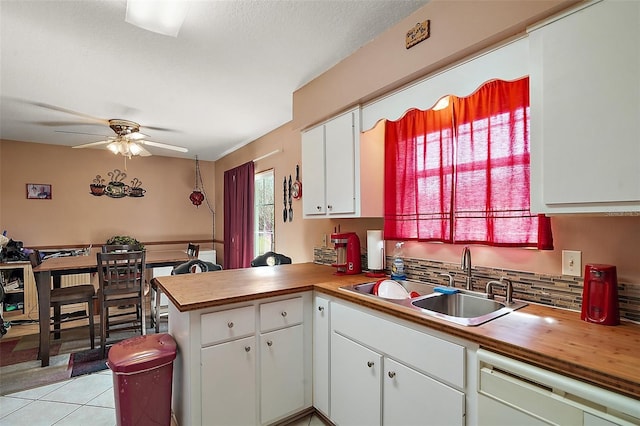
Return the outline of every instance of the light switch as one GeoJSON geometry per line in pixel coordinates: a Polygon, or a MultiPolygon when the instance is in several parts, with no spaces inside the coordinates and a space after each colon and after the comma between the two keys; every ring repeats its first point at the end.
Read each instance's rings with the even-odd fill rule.
{"type": "Polygon", "coordinates": [[[562,275],[581,276],[582,274],[581,251],[562,250],[562,275]]]}

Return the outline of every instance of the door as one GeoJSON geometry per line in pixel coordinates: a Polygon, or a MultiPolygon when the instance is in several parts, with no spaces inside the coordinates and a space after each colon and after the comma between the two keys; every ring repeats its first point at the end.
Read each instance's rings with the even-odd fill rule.
{"type": "Polygon", "coordinates": [[[304,215],[323,215],[326,213],[325,190],[325,145],[324,124],[303,133],[301,145],[302,153],[302,170],[304,186],[302,199],[304,215]]]}
{"type": "Polygon", "coordinates": [[[329,365],[330,343],[329,300],[319,297],[315,297],[314,301],[313,334],[313,403],[314,407],[328,417],[330,416],[329,401],[329,380],[330,376],[329,365]]]}
{"type": "Polygon", "coordinates": [[[334,332],[331,341],[331,420],[339,426],[361,425],[372,426],[381,425],[381,388],[382,356],[377,353],[334,332]]]}
{"type": "Polygon", "coordinates": [[[326,210],[329,215],[336,214],[355,213],[355,134],[356,130],[354,122],[356,112],[350,111],[329,121],[325,125],[326,199],[326,210]]]}
{"type": "Polygon", "coordinates": [[[263,334],[260,336],[261,354],[261,420],[263,424],[303,408],[304,404],[304,374],[303,345],[303,324],[263,334]]]}
{"type": "Polygon", "coordinates": [[[429,424],[438,425],[465,425],[465,398],[464,394],[421,373],[386,357],[384,363],[383,388],[383,425],[388,426],[404,426],[429,424]]]}
{"type": "Polygon", "coordinates": [[[237,340],[208,347],[201,349],[201,367],[202,383],[201,388],[202,424],[240,425],[244,426],[256,423],[256,357],[255,336],[237,340]]]}

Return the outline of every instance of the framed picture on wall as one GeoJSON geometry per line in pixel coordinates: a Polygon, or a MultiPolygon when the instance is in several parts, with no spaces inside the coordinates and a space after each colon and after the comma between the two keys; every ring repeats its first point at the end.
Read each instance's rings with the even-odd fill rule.
{"type": "Polygon", "coordinates": [[[26,183],[26,191],[27,199],[52,199],[52,186],[49,184],[42,184],[26,183]]]}

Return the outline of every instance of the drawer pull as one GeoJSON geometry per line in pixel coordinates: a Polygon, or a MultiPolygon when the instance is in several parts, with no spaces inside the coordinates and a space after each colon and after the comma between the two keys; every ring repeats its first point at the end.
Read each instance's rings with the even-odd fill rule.
{"type": "Polygon", "coordinates": [[[269,340],[265,343],[267,343],[267,346],[271,347],[273,343],[271,340],[269,340]]]}
{"type": "Polygon", "coordinates": [[[325,308],[323,307],[325,306],[319,306],[318,309],[318,311],[323,312],[325,308]]]}
{"type": "Polygon", "coordinates": [[[229,321],[227,325],[228,327],[229,328],[233,328],[234,324],[234,323],[230,321],[230,323],[229,321]]]}
{"type": "Polygon", "coordinates": [[[287,315],[287,313],[288,312],[285,311],[281,312],[281,316],[284,317],[288,316],[287,315]]]}
{"type": "Polygon", "coordinates": [[[250,352],[251,348],[250,346],[245,346],[245,348],[244,348],[246,352],[250,352]]]}
{"type": "Polygon", "coordinates": [[[388,377],[390,378],[394,378],[396,374],[395,372],[391,371],[388,372],[388,377]]]}
{"type": "Polygon", "coordinates": [[[367,364],[368,367],[370,368],[374,366],[374,362],[370,361],[368,361],[367,364]]]}

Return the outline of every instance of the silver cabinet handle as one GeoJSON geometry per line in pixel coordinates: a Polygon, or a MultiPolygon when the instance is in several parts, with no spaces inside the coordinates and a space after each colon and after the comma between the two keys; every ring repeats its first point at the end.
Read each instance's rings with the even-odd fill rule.
{"type": "Polygon", "coordinates": [[[318,309],[318,311],[323,312],[325,308],[323,307],[325,306],[319,306],[318,309]]]}
{"type": "Polygon", "coordinates": [[[281,312],[281,316],[284,317],[288,316],[287,315],[287,313],[288,312],[285,311],[281,312]]]}
{"type": "Polygon", "coordinates": [[[265,343],[267,343],[267,346],[271,347],[273,343],[271,340],[269,340],[265,343]]]}
{"type": "Polygon", "coordinates": [[[316,206],[317,211],[321,211],[321,206],[316,206]]]}
{"type": "Polygon", "coordinates": [[[394,378],[396,374],[395,372],[391,371],[388,372],[388,377],[390,378],[394,378]]]}
{"type": "Polygon", "coordinates": [[[367,366],[371,368],[372,367],[374,366],[374,362],[370,361],[368,361],[367,364],[367,366]]]}
{"type": "Polygon", "coordinates": [[[246,352],[250,352],[251,348],[250,346],[245,346],[245,348],[244,348],[246,352]]]}
{"type": "Polygon", "coordinates": [[[229,321],[227,325],[228,327],[229,328],[233,328],[234,324],[234,323],[230,321],[230,323],[229,321]]]}
{"type": "Polygon", "coordinates": [[[332,210],[332,205],[328,205],[327,208],[330,210],[332,210]]]}

